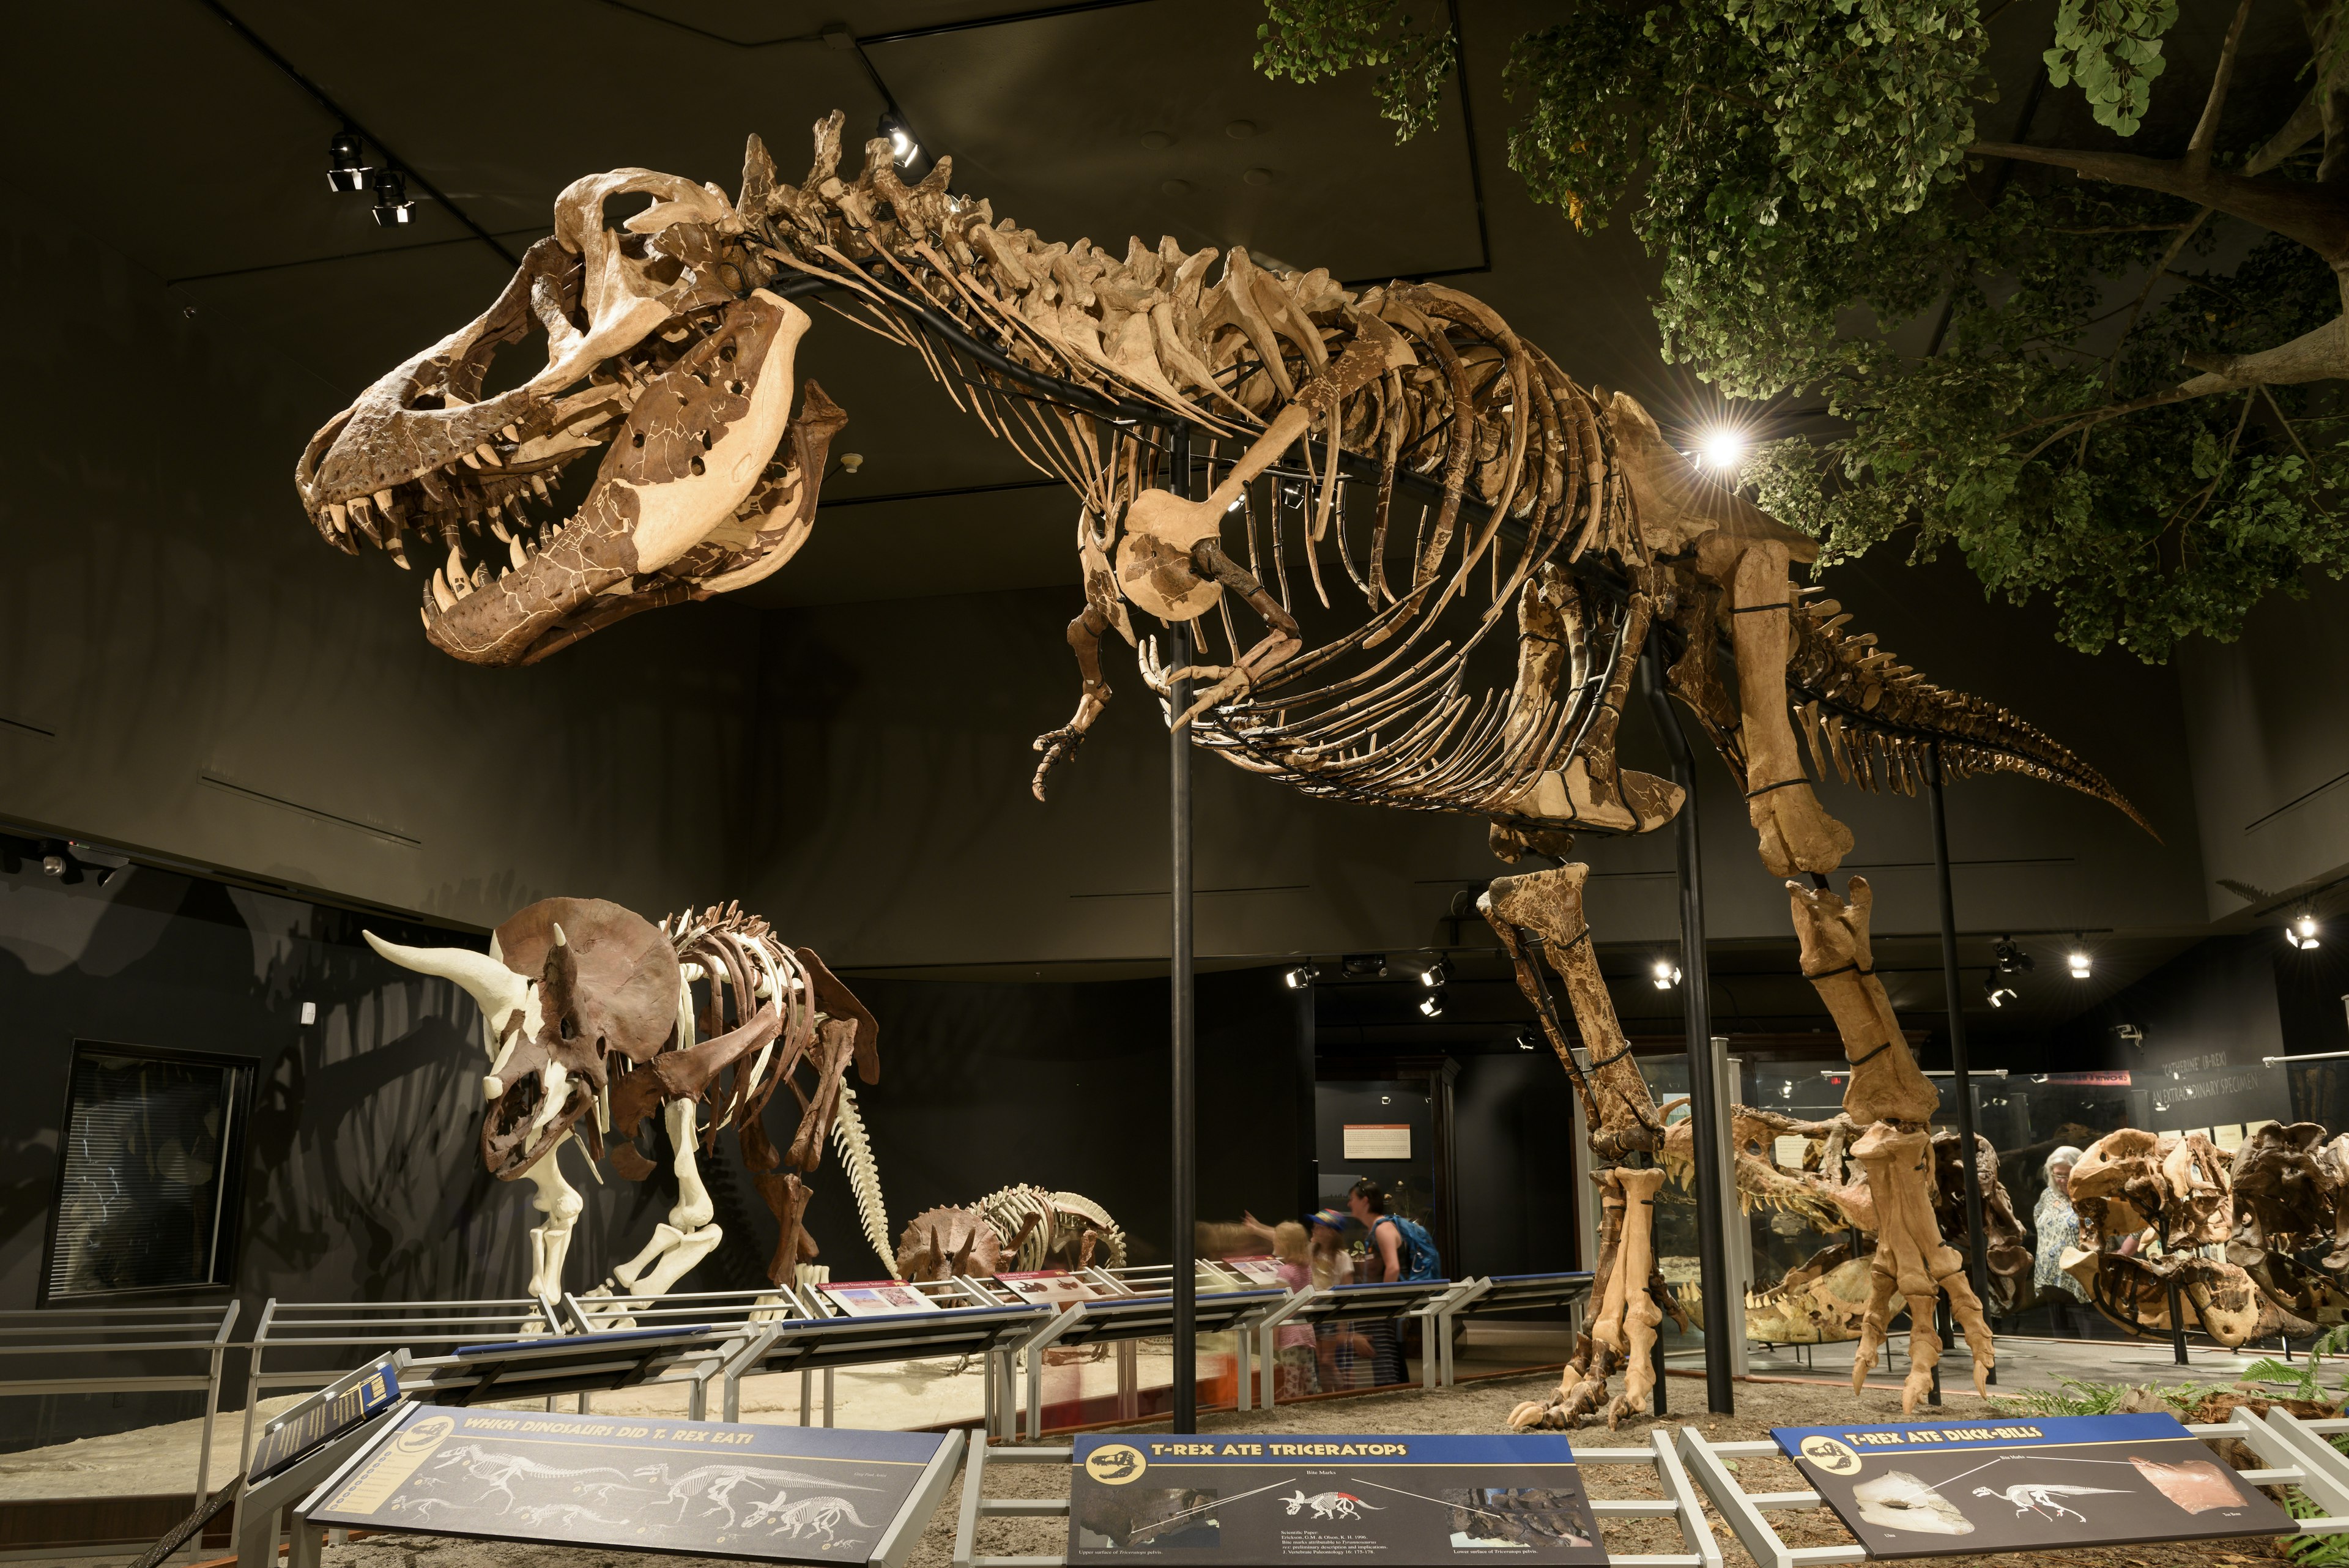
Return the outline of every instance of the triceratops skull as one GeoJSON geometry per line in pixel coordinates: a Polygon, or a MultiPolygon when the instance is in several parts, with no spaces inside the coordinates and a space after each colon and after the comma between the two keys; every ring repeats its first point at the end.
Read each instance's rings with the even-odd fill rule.
{"type": "Polygon", "coordinates": [[[554,235],[533,245],[500,298],[480,317],[390,371],[312,437],[295,476],[305,509],[326,539],[354,555],[362,537],[407,565],[407,532],[447,549],[421,605],[428,639],[455,657],[483,664],[530,663],[636,611],[742,587],[780,568],[807,537],[830,441],[845,418],[812,381],[799,420],[791,420],[795,346],[809,324],[804,311],[766,288],[775,264],[743,240],[740,218],[719,189],[641,169],[622,169],[576,181],[555,202],[554,235]],[[547,363],[521,385],[485,399],[482,387],[498,349],[543,330],[547,363]],[[570,464],[602,447],[593,483],[565,517],[556,488],[570,464]],[[467,566],[465,534],[487,528],[497,537],[483,564],[467,566]],[[611,227],[605,204],[627,196],[651,196],[651,205],[611,227]]]}
{"type": "MultiPolygon", "coordinates": [[[[482,1085],[488,1106],[481,1134],[485,1168],[501,1180],[520,1178],[554,1148],[600,1101],[613,1071],[649,1062],[674,1035],[683,980],[674,950],[657,926],[608,901],[555,898],[528,906],[496,929],[487,955],[462,949],[414,949],[366,937],[379,954],[408,968],[455,980],[479,1002],[491,1066],[482,1085]]],[[[586,1130],[592,1154],[601,1153],[600,1126],[592,1120],[586,1130]]]]}

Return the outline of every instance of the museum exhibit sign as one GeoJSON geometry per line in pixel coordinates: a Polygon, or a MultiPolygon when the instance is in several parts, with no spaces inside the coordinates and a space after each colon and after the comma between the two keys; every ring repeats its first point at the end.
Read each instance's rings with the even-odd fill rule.
{"type": "Polygon", "coordinates": [[[2293,1533],[2294,1521],[2169,1414],[2124,1414],[2078,1417],[1995,1417],[1987,1421],[1773,1428],[1773,1438],[1873,1557],[1971,1555],[1996,1552],[2293,1533]]]}
{"type": "Polygon", "coordinates": [[[326,1485],[321,1504],[307,1511],[308,1524],[789,1562],[895,1563],[918,1533],[953,1473],[960,1450],[960,1435],[794,1428],[649,1417],[588,1417],[418,1406],[326,1485]]]}
{"type": "Polygon", "coordinates": [[[1360,1559],[1392,1564],[1454,1563],[1499,1552],[1556,1563],[1601,1563],[1609,1560],[1568,1441],[1558,1435],[1251,1435],[1164,1437],[1083,1436],[1072,1446],[1069,1563],[1252,1563],[1360,1559]]]}

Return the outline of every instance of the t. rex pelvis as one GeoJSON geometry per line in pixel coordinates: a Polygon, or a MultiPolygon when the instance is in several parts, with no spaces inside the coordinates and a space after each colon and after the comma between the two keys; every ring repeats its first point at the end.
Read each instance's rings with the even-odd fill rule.
{"type": "MultiPolygon", "coordinates": [[[[334,545],[378,544],[406,564],[407,535],[446,548],[420,607],[432,643],[476,663],[532,662],[636,611],[737,589],[776,571],[809,535],[838,409],[811,382],[793,418],[792,359],[810,298],[920,357],[961,408],[1080,497],[1075,538],[1086,602],[1069,629],[1084,685],[1071,722],[1038,739],[1037,794],[1109,703],[1098,644],[1112,630],[1139,648],[1143,677],[1197,745],[1309,794],[1485,816],[1502,857],[1564,855],[1575,832],[1648,832],[1673,818],[1679,787],[1617,766],[1616,731],[1635,664],[1651,642],[1746,797],[1765,867],[1787,879],[1803,957],[1856,1064],[1847,1096],[1880,1233],[1855,1379],[1868,1367],[1899,1295],[1912,1311],[1912,1407],[1939,1356],[1930,1305],[1944,1289],[1968,1328],[1978,1380],[1992,1356],[1981,1310],[1934,1222],[1925,1129],[1938,1097],[1912,1058],[1869,961],[1867,884],[1826,888],[1853,839],[1816,800],[1794,732],[1799,715],[1817,774],[1913,791],[1925,767],[2024,773],[2133,810],[2095,770],[2003,709],[1931,686],[1788,579],[1810,542],[1695,472],[1631,398],[1584,389],[1475,298],[1430,284],[1347,289],[1324,272],[1278,273],[1210,249],[1050,244],[950,189],[950,160],[908,186],[883,140],[843,179],[839,114],[815,126],[813,168],[792,186],[752,138],[739,194],[636,168],[583,178],[557,198],[554,224],[490,311],[388,374],[314,437],[295,470],[305,509],[334,545]],[[510,391],[482,396],[493,354],[539,330],[548,363],[510,391]],[[506,559],[469,566],[465,552],[485,521],[506,559]],[[1165,654],[1133,629],[1136,613],[1181,630],[1165,654]],[[591,483],[564,485],[564,470],[601,448],[591,483]],[[652,204],[611,226],[606,206],[649,196],[652,204]]],[[[1609,1203],[1594,1341],[1557,1398],[1518,1419],[1569,1422],[1594,1403],[1609,1360],[1628,1359],[1626,1401],[1645,1397],[1646,1342],[1666,1299],[1651,1268],[1648,1210],[1663,1137],[1586,940],[1578,866],[1496,880],[1485,908],[1569,1068],[1568,1036],[1530,958],[1536,938],[1560,975],[1594,1067],[1577,1073],[1609,1203]]]]}

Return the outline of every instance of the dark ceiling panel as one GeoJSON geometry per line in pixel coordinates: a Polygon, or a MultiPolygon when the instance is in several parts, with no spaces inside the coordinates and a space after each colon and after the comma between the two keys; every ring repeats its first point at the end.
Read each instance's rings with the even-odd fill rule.
{"type": "Polygon", "coordinates": [[[1304,88],[1273,82],[1247,68],[1263,10],[1257,0],[1154,0],[1150,4],[1073,13],[876,45],[867,52],[927,149],[954,156],[956,190],[990,200],[998,218],[1013,217],[1049,242],[1085,237],[1122,254],[1127,236],[1172,234],[1186,247],[1246,245],[1254,255],[1299,268],[1326,267],[1341,279],[1375,279],[1481,266],[1477,202],[1456,95],[1447,94],[1441,129],[1400,148],[1358,78],[1304,88]],[[1255,127],[1245,138],[1227,134],[1237,121],[1255,127]],[[1171,138],[1164,147],[1145,147],[1144,137],[1171,138]],[[1248,183],[1251,169],[1269,182],[1248,183]]]}

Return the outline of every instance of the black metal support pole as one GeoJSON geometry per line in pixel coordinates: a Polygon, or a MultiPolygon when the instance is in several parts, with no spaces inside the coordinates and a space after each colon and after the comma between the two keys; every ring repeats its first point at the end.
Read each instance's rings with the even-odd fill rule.
{"type": "MultiPolygon", "coordinates": [[[[1674,781],[1685,792],[1676,822],[1682,952],[1681,964],[1696,1179],[1700,1284],[1707,1316],[1704,1347],[1709,1412],[1734,1413],[1731,1335],[1743,1334],[1742,1304],[1729,1289],[1723,1226],[1726,1197],[1720,1189],[1722,1130],[1714,1122],[1715,1096],[1693,758],[1666,691],[1661,646],[1651,639],[1640,666],[1642,686],[1670,757],[1674,781]]],[[[1659,1413],[1664,1382],[1658,1376],[1659,1413]]]]}
{"type": "MultiPolygon", "coordinates": [[[[1196,1431],[1196,1278],[1194,1256],[1195,1210],[1195,1089],[1193,926],[1193,831],[1189,725],[1178,724],[1172,728],[1170,755],[1170,834],[1172,852],[1171,1026],[1173,1339],[1172,1431],[1185,1435],[1196,1431]]],[[[1173,439],[1173,484],[1176,493],[1187,497],[1192,491],[1188,431],[1178,428],[1173,439]]],[[[1179,624],[1168,628],[1169,669],[1189,663],[1188,628],[1179,624]]],[[[1188,682],[1174,684],[1171,699],[1177,715],[1189,704],[1188,682]]]]}
{"type": "Polygon", "coordinates": [[[2189,1365],[2186,1329],[2183,1321],[2184,1315],[2182,1295],[2178,1285],[2174,1279],[2168,1282],[2167,1289],[2174,1359],[2176,1364],[2182,1366],[2189,1365]]]}
{"type": "MultiPolygon", "coordinates": [[[[1959,966],[1943,786],[1944,770],[1940,745],[1936,742],[1928,744],[1928,789],[1937,880],[1940,941],[1955,1101],[1955,1115],[1961,1148],[1967,1236],[1968,1275],[1986,1318],[1991,1301],[1987,1282],[1986,1246],[1961,979],[1959,966]]],[[[1994,1367],[1988,1381],[1995,1383],[1994,1367]]]]}

